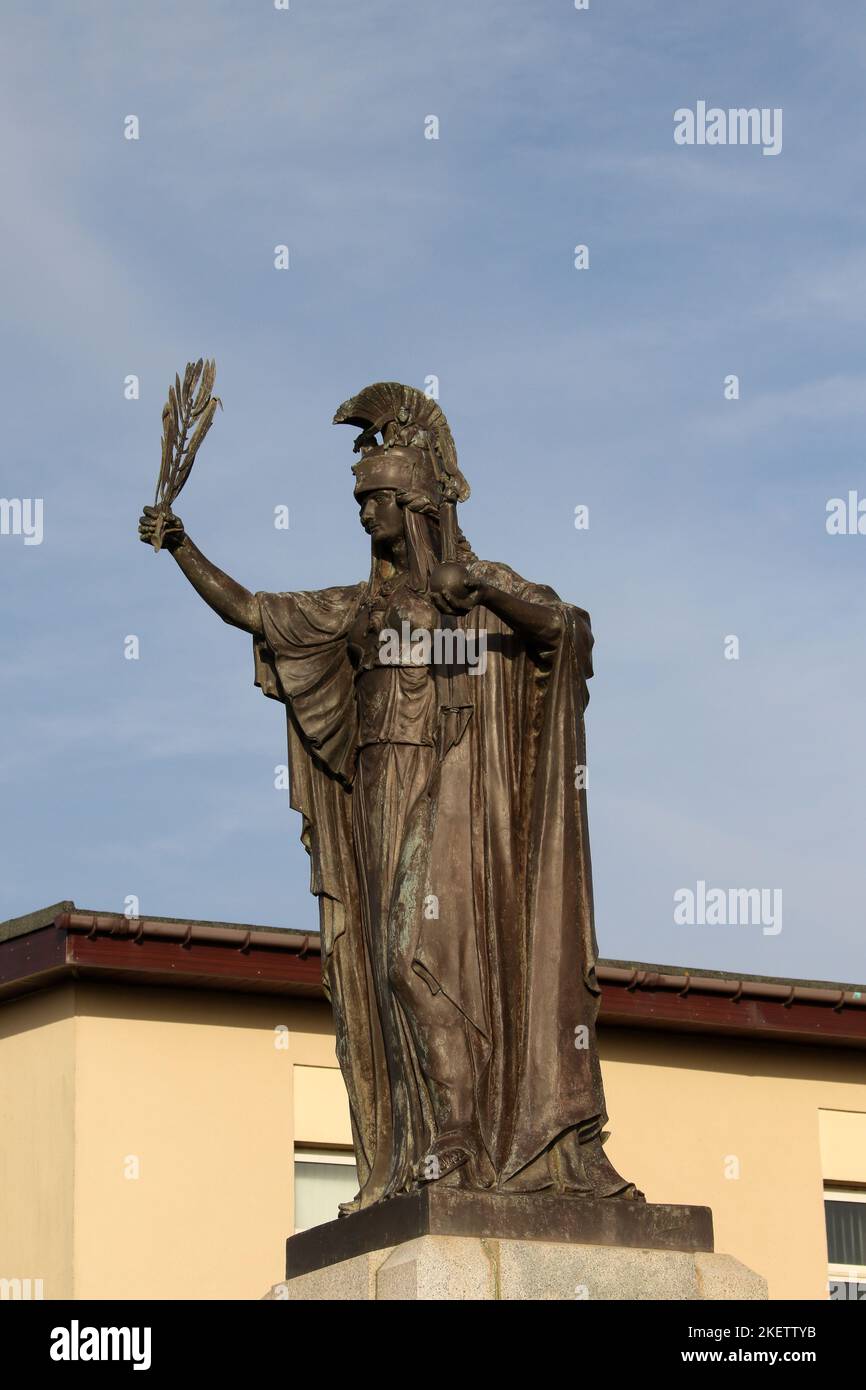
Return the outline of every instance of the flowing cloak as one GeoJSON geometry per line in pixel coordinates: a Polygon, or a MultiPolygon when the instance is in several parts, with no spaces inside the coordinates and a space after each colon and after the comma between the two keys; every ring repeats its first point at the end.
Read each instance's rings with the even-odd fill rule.
{"type": "MultiPolygon", "coordinates": [[[[564,618],[564,635],[552,652],[534,652],[491,611],[479,605],[458,624],[486,632],[486,669],[458,680],[462,700],[440,698],[440,726],[453,732],[440,740],[436,769],[409,825],[392,907],[395,928],[417,974],[435,994],[441,989],[462,1013],[470,1042],[477,1118],[498,1189],[520,1191],[555,1186],[580,1187],[579,1145],[597,1136],[607,1118],[595,1040],[599,995],[584,777],[585,755],[584,717],[593,641],[588,614],[501,564],[475,561],[471,574],[524,600],[556,606],[564,618]],[[453,704],[469,705],[455,727],[453,704]],[[438,900],[438,915],[428,915],[427,905],[438,900]]],[[[259,594],[265,635],[254,639],[255,684],[286,706],[292,807],[302,815],[302,840],[311,857],[311,892],[319,898],[324,988],[334,1010],[337,1054],[348,1092],[362,1197],[380,1137],[390,1133],[388,1073],[361,920],[351,809],[358,738],[358,717],[346,637],[367,586],[363,583],[312,592],[259,594]]],[[[419,1135],[419,1158],[430,1140],[419,1135]]]]}

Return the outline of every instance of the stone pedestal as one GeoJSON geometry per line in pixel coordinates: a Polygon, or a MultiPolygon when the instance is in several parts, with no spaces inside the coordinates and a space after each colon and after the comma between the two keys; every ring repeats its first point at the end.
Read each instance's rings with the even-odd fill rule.
{"type": "Polygon", "coordinates": [[[295,1277],[273,1287],[267,1297],[274,1300],[371,1301],[469,1301],[748,1300],[767,1299],[766,1281],[730,1256],[705,1252],[685,1252],[547,1242],[425,1235],[390,1249],[366,1253],[295,1277]]]}
{"type": "Polygon", "coordinates": [[[425,1300],[707,1300],[767,1298],[766,1281],[730,1256],[713,1253],[712,1217],[708,1208],[641,1203],[612,1199],[598,1201],[566,1196],[475,1193],[433,1186],[299,1234],[288,1239],[286,1279],[265,1297],[276,1300],[420,1301],[425,1300]]]}

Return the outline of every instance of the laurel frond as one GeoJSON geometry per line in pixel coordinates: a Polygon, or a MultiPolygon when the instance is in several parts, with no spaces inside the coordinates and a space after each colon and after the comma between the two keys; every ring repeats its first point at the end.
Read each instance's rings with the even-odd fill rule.
{"type": "Polygon", "coordinates": [[[216,398],[211,398],[207,404],[202,415],[196,424],[195,429],[187,447],[185,455],[177,472],[175,488],[175,496],[179,493],[186,481],[192,468],[198,450],[210,428],[215,414],[218,402],[216,398]]]}
{"type": "Polygon", "coordinates": [[[153,543],[156,550],[160,548],[166,519],[174,502],[188,479],[197,453],[212,424],[217,406],[222,407],[221,399],[212,395],[216,367],[214,360],[199,359],[195,364],[187,362],[182,383],[177,373],[162,414],[161,460],[156,492],[157,524],[153,543]]]}

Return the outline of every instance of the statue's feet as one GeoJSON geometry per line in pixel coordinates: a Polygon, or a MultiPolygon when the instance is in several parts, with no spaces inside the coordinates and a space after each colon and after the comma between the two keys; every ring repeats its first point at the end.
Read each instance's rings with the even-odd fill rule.
{"type": "Polygon", "coordinates": [[[645,1193],[638,1189],[633,1182],[626,1182],[623,1188],[603,1195],[610,1197],[614,1197],[618,1199],[630,1200],[640,1202],[646,1202],[645,1193]]]}
{"type": "Polygon", "coordinates": [[[599,1198],[613,1198],[636,1201],[646,1201],[645,1194],[638,1189],[634,1183],[625,1179],[617,1172],[604,1152],[600,1135],[579,1148],[579,1154],[585,1179],[590,1190],[588,1195],[599,1198]]]}
{"type": "Polygon", "coordinates": [[[338,1219],[344,1217],[348,1216],[360,1209],[360,1195],[354,1199],[339,1203],[338,1208],[338,1219]]]}

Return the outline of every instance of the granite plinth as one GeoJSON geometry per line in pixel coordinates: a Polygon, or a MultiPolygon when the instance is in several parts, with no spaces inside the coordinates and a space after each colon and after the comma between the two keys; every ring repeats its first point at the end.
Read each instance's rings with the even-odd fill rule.
{"type": "Polygon", "coordinates": [[[274,1301],[679,1301],[760,1300],[768,1298],[766,1280],[730,1256],[706,1252],[614,1247],[531,1240],[485,1239],[462,1236],[425,1235],[386,1249],[368,1252],[300,1275],[274,1286],[265,1297],[274,1301]]]}

